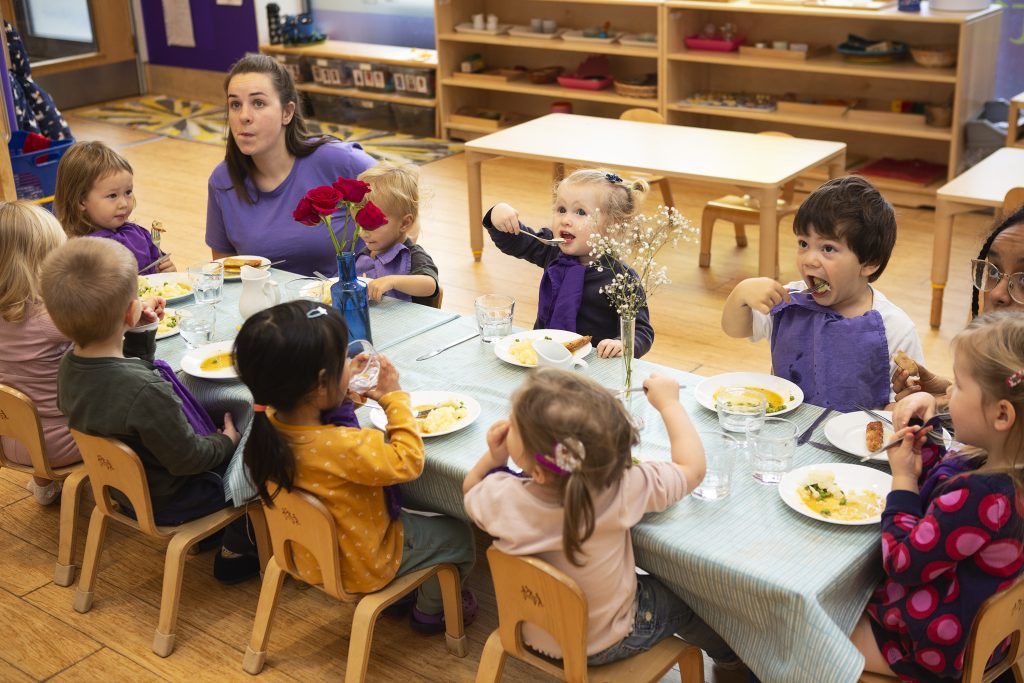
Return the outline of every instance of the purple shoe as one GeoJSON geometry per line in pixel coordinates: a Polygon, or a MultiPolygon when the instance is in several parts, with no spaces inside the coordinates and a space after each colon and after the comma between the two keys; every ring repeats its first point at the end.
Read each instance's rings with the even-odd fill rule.
{"type": "MultiPolygon", "coordinates": [[[[423,613],[414,606],[410,615],[410,626],[413,630],[423,634],[431,635],[445,632],[444,611],[434,615],[423,613]]],[[[463,589],[461,593],[462,608],[464,627],[471,625],[475,619],[478,609],[478,604],[474,594],[469,589],[463,589]]]]}

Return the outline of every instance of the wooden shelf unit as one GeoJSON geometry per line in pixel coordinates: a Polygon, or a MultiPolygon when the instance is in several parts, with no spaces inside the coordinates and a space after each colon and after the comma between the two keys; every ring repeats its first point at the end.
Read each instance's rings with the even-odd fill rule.
{"type": "MultiPolygon", "coordinates": [[[[949,179],[960,173],[964,148],[963,123],[980,109],[993,92],[1001,10],[997,6],[971,13],[933,12],[925,1],[919,14],[900,12],[894,7],[879,11],[847,10],[759,4],[746,0],[719,2],[704,0],[665,0],[661,25],[662,56],[659,72],[663,84],[664,112],[669,123],[748,131],[781,130],[800,137],[846,141],[852,156],[912,158],[947,164],[949,179]],[[858,100],[880,107],[895,99],[952,104],[952,122],[948,129],[921,124],[918,118],[875,123],[846,118],[684,105],[680,100],[695,93],[711,91],[743,92],[858,100]],[[748,42],[781,40],[831,46],[828,53],[803,60],[759,58],[740,54],[687,50],[683,37],[696,34],[708,23],[719,25],[731,21],[748,42]],[[880,40],[900,40],[912,45],[956,45],[958,59],[955,68],[925,68],[908,59],[897,63],[867,64],[846,62],[834,49],[849,33],[880,40]]],[[[899,194],[904,204],[934,206],[937,183],[921,186],[871,177],[872,181],[899,194]]]]}
{"type": "Polygon", "coordinates": [[[400,95],[394,93],[365,91],[354,88],[342,88],[318,85],[311,83],[303,83],[296,86],[299,91],[304,92],[341,96],[369,100],[390,102],[406,105],[432,108],[436,107],[437,102],[436,98],[422,98],[400,95]]]}

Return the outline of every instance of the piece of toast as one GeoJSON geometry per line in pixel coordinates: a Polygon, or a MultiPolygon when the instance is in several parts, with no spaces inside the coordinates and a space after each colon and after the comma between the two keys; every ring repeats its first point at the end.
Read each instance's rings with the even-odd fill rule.
{"type": "Polygon", "coordinates": [[[592,336],[582,336],[574,340],[562,343],[571,354],[582,348],[586,345],[591,342],[592,336]]]}
{"type": "Polygon", "coordinates": [[[865,424],[865,443],[868,450],[872,452],[877,450],[882,447],[884,434],[882,421],[872,421],[865,424]]]}
{"type": "Polygon", "coordinates": [[[894,363],[900,368],[912,376],[919,376],[919,369],[916,361],[903,351],[899,350],[894,354],[893,359],[894,363]]]}
{"type": "Polygon", "coordinates": [[[223,266],[226,271],[240,271],[241,267],[245,265],[248,265],[252,267],[259,267],[263,265],[263,260],[258,258],[250,258],[228,257],[223,260],[223,266]]]}

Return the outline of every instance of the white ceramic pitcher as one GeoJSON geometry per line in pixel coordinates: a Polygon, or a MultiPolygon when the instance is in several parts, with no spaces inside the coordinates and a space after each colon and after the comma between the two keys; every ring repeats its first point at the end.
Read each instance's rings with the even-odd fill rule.
{"type": "Polygon", "coordinates": [[[239,301],[239,310],[243,318],[246,319],[257,312],[280,303],[280,290],[278,284],[271,279],[270,272],[266,269],[256,268],[249,266],[242,266],[240,276],[243,288],[239,301]]]}

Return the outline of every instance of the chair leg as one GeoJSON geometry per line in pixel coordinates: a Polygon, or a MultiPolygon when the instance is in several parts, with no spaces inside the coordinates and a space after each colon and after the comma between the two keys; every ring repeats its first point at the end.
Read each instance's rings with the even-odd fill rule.
{"type": "Polygon", "coordinates": [[[446,627],[446,646],[450,654],[460,657],[465,657],[468,651],[467,640],[464,630],[463,616],[461,606],[461,589],[458,571],[454,565],[448,564],[440,566],[437,576],[440,583],[446,627]]]}
{"type": "Polygon", "coordinates": [[[70,586],[74,580],[75,568],[73,558],[78,536],[78,516],[79,506],[85,484],[88,480],[85,470],[81,468],[68,476],[64,481],[61,497],[60,520],[58,551],[54,574],[54,583],[59,586],[70,586]]]}
{"type": "Polygon", "coordinates": [[[81,575],[74,599],[73,606],[78,613],[86,613],[91,609],[100,556],[109,518],[98,507],[93,510],[90,521],[81,575]]]}
{"type": "Polygon", "coordinates": [[[674,200],[670,183],[669,178],[665,177],[657,181],[663,198],[664,207],[674,207],[674,200]]]}
{"type": "Polygon", "coordinates": [[[362,599],[357,606],[354,614],[350,634],[350,642],[347,659],[345,677],[346,682],[362,683],[365,679],[368,666],[371,647],[377,612],[372,603],[362,599]]]}
{"type": "Polygon", "coordinates": [[[285,576],[283,571],[275,558],[271,557],[266,566],[257,607],[251,639],[243,659],[243,668],[247,673],[255,675],[260,673],[265,663],[267,646],[269,639],[272,622],[280,596],[285,576]]]}
{"type": "Polygon", "coordinates": [[[171,538],[166,551],[159,619],[152,650],[161,657],[168,657],[175,647],[175,632],[184,568],[189,548],[199,539],[178,533],[171,538]]]}
{"type": "Polygon", "coordinates": [[[689,647],[683,652],[678,661],[680,672],[680,676],[682,683],[704,683],[704,677],[703,655],[700,649],[696,647],[689,647]]]}
{"type": "Polygon", "coordinates": [[[717,218],[714,210],[709,207],[705,207],[702,216],[700,231],[700,239],[699,262],[699,267],[709,267],[710,263],[710,251],[713,233],[713,229],[717,218]]]}
{"type": "Polygon", "coordinates": [[[500,633],[497,628],[488,638],[483,649],[475,681],[479,683],[496,683],[500,680],[508,656],[501,643],[500,633]]]}
{"type": "Polygon", "coordinates": [[[738,247],[746,247],[748,244],[747,236],[745,230],[745,224],[738,222],[734,222],[735,237],[736,243],[738,247]]]}

